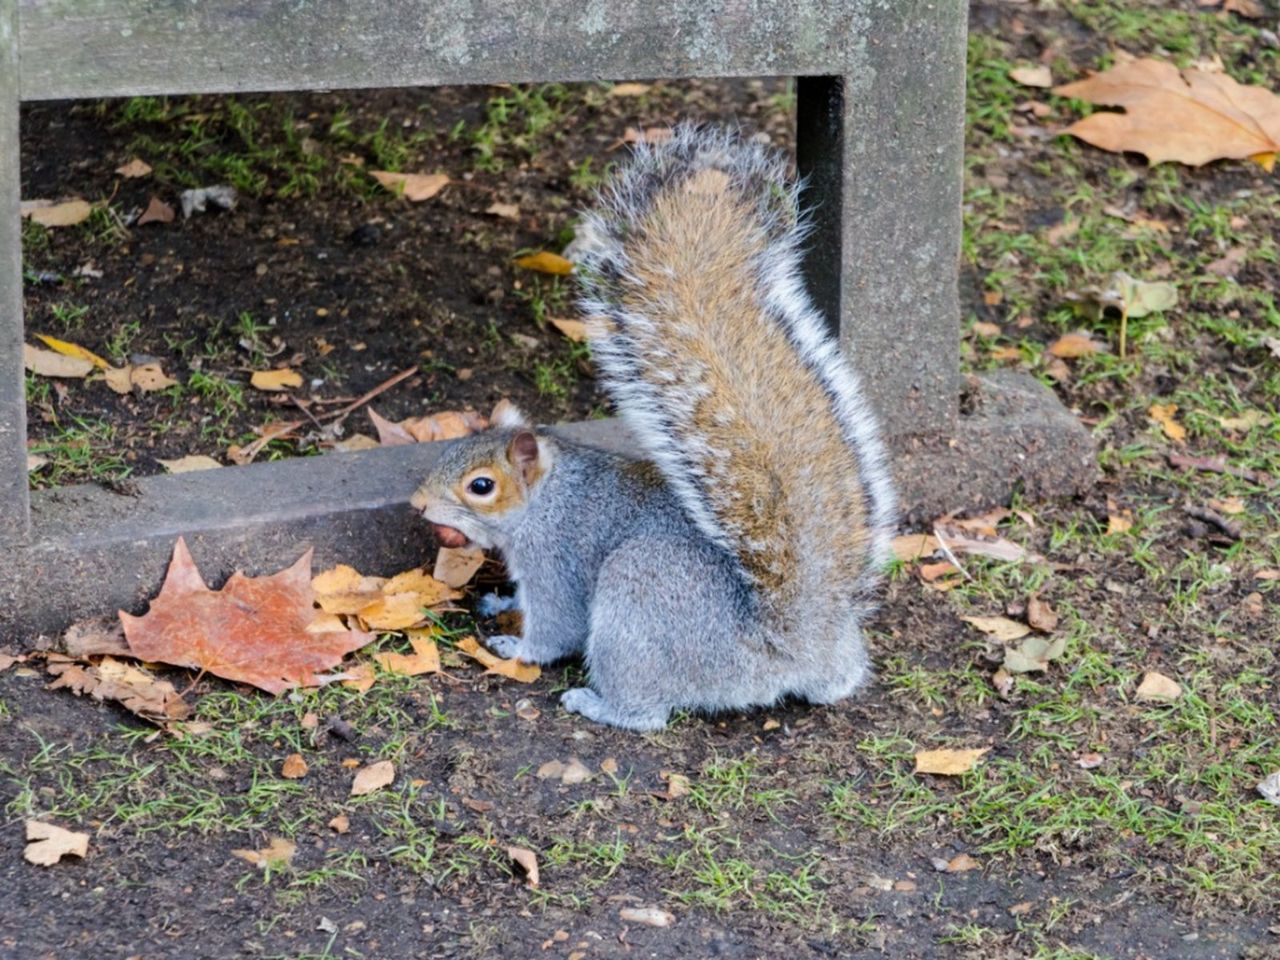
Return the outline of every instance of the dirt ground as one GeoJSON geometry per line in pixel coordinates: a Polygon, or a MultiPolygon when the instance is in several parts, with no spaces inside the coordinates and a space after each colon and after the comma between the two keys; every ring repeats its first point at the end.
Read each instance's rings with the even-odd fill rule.
{"type": "MultiPolygon", "coordinates": [[[[37,658],[0,668],[0,958],[142,957],[538,957],[1251,958],[1280,957],[1280,811],[1255,786],[1280,767],[1277,701],[1280,582],[1280,326],[1277,180],[1254,163],[1226,161],[1195,169],[1098,151],[1059,133],[1081,106],[1009,79],[1010,68],[1045,63],[1059,83],[1114,62],[1117,50],[1187,63],[1218,58],[1236,79],[1280,89],[1274,14],[1255,21],[1182,2],[977,2],[971,9],[963,296],[967,369],[1013,366],[1038,374],[1096,434],[1104,475],[1079,502],[1025,503],[991,523],[1040,559],[962,558],[966,576],[931,582],[925,564],[896,564],[870,636],[878,680],[854,701],[822,709],[794,703],[744,715],[678,718],[666,732],[641,736],[600,728],[558,710],[558,692],[580,680],[579,666],[554,667],[528,687],[483,674],[448,652],[442,676],[383,679],[365,694],[335,686],[277,698],[176,670],[168,675],[197,705],[198,735],[163,736],[119,707],[48,690],[37,658]],[[1006,646],[959,618],[1002,615],[1022,622],[1031,599],[1050,603],[1064,647],[1046,670],[999,677],[1006,646]],[[1178,306],[1128,322],[1129,355],[1119,356],[1117,318],[1084,307],[1115,270],[1177,286],[1178,306]],[[41,869],[22,859],[28,819],[90,833],[89,855],[41,869]],[[988,749],[975,769],[955,778],[914,773],[915,753],[944,746],[988,749]],[[387,759],[399,772],[389,789],[351,799],[352,765],[387,759]],[[292,840],[293,863],[264,870],[231,853],[292,840]],[[1048,345],[1081,328],[1110,349],[1063,361],[1048,345]],[[510,863],[509,846],[536,851],[542,882],[532,890],[510,863]],[[1137,688],[1151,671],[1178,683],[1173,702],[1144,700],[1137,688]],[[578,783],[546,775],[545,763],[578,759],[591,776],[578,783]],[[674,918],[665,928],[623,917],[624,908],[661,908],[674,918]],[[292,752],[310,765],[301,781],[280,776],[292,752]],[[1187,432],[1162,429],[1152,408],[1187,432]]],[[[119,397],[101,381],[27,380],[35,487],[160,473],[159,460],[204,453],[220,460],[274,419],[328,409],[411,367],[418,371],[372,403],[390,419],[516,400],[544,421],[604,413],[586,351],[548,321],[574,315],[566,282],[511,266],[521,252],[561,249],[599,177],[624,154],[624,132],[690,118],[733,120],[787,148],[794,102],[785,80],[659,84],[617,95],[607,85],[418,90],[27,105],[23,110],[24,198],[86,197],[98,206],[83,226],[24,231],[28,330],[75,341],[115,362],[159,360],[177,386],[119,397]],[[233,183],[236,208],[139,226],[132,221],[154,196],[176,206],[182,188],[233,183]],[[447,173],[453,181],[435,198],[415,205],[376,186],[368,169],[447,173]],[[305,385],[285,395],[253,390],[249,372],[279,364],[299,370],[305,385]],[[113,171],[136,155],[155,169],[129,180],[113,171]]],[[[321,455],[328,441],[305,429],[270,444],[263,456],[321,455]]],[[[0,653],[30,650],[36,638],[0,636],[0,653]]],[[[447,625],[461,635],[477,625],[459,613],[447,625]]]]}

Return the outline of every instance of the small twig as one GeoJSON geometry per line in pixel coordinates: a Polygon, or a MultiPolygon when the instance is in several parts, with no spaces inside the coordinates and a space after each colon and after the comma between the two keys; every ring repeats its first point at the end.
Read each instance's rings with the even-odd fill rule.
{"type": "Polygon", "coordinates": [[[418,372],[417,366],[403,370],[339,410],[323,414],[323,419],[341,419],[400,382],[418,372]]]}
{"type": "Polygon", "coordinates": [[[295,406],[305,414],[318,429],[325,430],[324,426],[296,396],[290,393],[289,397],[295,406]]]}
{"type": "Polygon", "coordinates": [[[966,580],[972,581],[973,577],[969,575],[963,566],[947,544],[944,536],[939,525],[935,524],[934,529],[934,536],[937,540],[944,555],[951,564],[956,567],[966,580]]]}

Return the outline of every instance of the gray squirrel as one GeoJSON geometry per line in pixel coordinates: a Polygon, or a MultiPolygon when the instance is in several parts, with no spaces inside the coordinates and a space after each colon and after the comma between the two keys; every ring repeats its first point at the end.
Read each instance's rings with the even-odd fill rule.
{"type": "MultiPolygon", "coordinates": [[[[590,684],[563,693],[561,706],[595,721],[635,730],[662,729],[674,710],[719,711],[771,704],[788,694],[824,704],[849,696],[867,678],[870,664],[860,629],[887,555],[896,508],[875,421],[852,372],[801,285],[800,248],[807,230],[782,156],[721,130],[681,126],[666,143],[641,144],[578,230],[574,259],[602,382],[646,459],[637,461],[569,442],[530,424],[513,407],[497,417],[491,429],[450,444],[436,461],[412,500],[446,546],[472,544],[499,550],[518,589],[512,604],[523,612],[523,636],[493,636],[486,644],[502,657],[543,664],[583,655],[590,684]]],[[[489,596],[480,609],[491,614],[509,604],[489,596]]]]}

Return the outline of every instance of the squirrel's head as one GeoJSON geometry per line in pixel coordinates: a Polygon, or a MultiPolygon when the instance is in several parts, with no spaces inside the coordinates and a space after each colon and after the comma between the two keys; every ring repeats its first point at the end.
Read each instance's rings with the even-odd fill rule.
{"type": "Polygon", "coordinates": [[[489,430],[451,442],[437,459],[410,501],[429,523],[443,546],[458,547],[473,544],[485,548],[501,547],[513,525],[523,511],[536,488],[551,466],[554,448],[549,438],[538,436],[523,414],[511,404],[502,404],[489,430]]]}

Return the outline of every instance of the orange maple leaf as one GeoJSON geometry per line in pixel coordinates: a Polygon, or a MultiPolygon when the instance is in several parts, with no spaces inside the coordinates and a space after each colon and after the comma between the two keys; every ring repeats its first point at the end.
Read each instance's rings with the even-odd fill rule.
{"type": "Polygon", "coordinates": [[[119,611],[129,649],[140,659],[199,669],[233,681],[247,683],[274,694],[299,686],[318,686],[324,680],[316,674],[336,666],[346,654],[373,641],[373,633],[340,629],[310,633],[307,629],[316,613],[311,578],[311,549],[287,570],[254,579],[236,571],[219,591],[209,590],[196,567],[183,539],[179,537],[162,589],[141,618],[119,611]]]}

